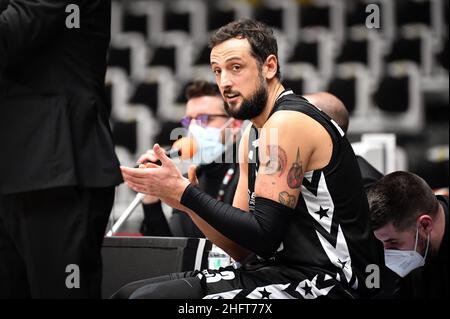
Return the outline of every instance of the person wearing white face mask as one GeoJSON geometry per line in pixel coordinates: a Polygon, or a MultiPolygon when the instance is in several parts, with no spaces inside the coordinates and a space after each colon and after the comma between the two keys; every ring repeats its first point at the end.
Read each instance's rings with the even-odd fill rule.
{"type": "Polygon", "coordinates": [[[394,297],[405,298],[448,298],[450,294],[449,265],[449,226],[448,197],[442,196],[436,196],[424,180],[416,175],[406,172],[395,172],[387,175],[374,184],[368,193],[371,217],[374,234],[385,246],[385,265],[399,276],[394,297]]]}
{"type": "MultiPolygon", "coordinates": [[[[219,127],[209,126],[205,126],[207,121],[203,120],[204,125],[201,121],[191,121],[188,130],[196,142],[197,150],[192,159],[193,164],[200,164],[204,165],[209,164],[215,161],[220,163],[222,162],[221,155],[224,153],[225,149],[231,145],[228,141],[224,140],[225,138],[223,134],[226,128],[236,120],[230,117],[224,124],[219,127]]],[[[212,117],[209,115],[201,115],[208,117],[212,117]]],[[[215,115],[219,117],[223,115],[215,115]]]]}
{"type": "MultiPolygon", "coordinates": [[[[196,165],[190,167],[189,174],[198,180],[198,186],[212,196],[230,204],[233,199],[239,176],[239,166],[236,159],[237,149],[236,142],[239,138],[240,129],[242,121],[229,117],[226,113],[220,92],[215,84],[204,81],[195,81],[186,87],[185,94],[187,100],[185,117],[181,119],[181,125],[188,130],[188,135],[195,140],[196,150],[190,161],[196,165]],[[224,158],[225,150],[229,155],[224,158]]],[[[150,236],[204,237],[204,235],[185,213],[174,209],[171,217],[168,222],[163,213],[160,200],[152,196],[147,196],[143,199],[144,219],[140,230],[143,235],[150,236]]],[[[138,163],[151,162],[157,162],[151,150],[138,158],[138,163]]]]}

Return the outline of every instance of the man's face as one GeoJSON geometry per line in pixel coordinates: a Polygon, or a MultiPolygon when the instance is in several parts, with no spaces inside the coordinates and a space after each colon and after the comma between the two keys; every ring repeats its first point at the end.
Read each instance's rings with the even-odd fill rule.
{"type": "Polygon", "coordinates": [[[251,54],[251,48],[247,39],[239,39],[233,38],[215,46],[211,52],[211,66],[216,78],[216,82],[219,87],[225,102],[225,109],[229,115],[237,119],[251,119],[262,113],[267,102],[267,83],[261,73],[261,68],[258,64],[256,59],[251,54]]]}
{"type": "MultiPolygon", "coordinates": [[[[384,249],[401,250],[414,250],[417,229],[415,225],[403,231],[398,230],[391,221],[382,227],[374,231],[375,237],[383,243],[384,249]]],[[[424,257],[426,246],[426,235],[421,233],[419,229],[419,236],[416,250],[424,257]]]]}

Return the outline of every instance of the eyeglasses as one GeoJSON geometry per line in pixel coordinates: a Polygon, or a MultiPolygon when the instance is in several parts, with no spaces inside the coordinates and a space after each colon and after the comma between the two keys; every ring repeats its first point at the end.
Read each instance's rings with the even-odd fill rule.
{"type": "Polygon", "coordinates": [[[182,118],[180,122],[183,127],[188,128],[192,120],[194,120],[198,122],[200,126],[205,127],[206,127],[212,118],[217,117],[224,117],[228,118],[228,115],[222,114],[200,114],[196,117],[191,117],[187,116],[182,118]]]}

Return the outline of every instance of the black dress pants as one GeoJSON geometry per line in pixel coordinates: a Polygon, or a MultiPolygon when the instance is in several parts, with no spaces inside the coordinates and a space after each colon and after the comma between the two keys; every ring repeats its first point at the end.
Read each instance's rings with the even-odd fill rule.
{"type": "Polygon", "coordinates": [[[16,194],[0,195],[0,298],[100,298],[102,272],[101,247],[114,198],[114,187],[102,188],[86,188],[71,186],[16,194]]]}
{"type": "Polygon", "coordinates": [[[188,271],[186,272],[174,273],[133,282],[122,287],[110,297],[113,299],[200,299],[205,295],[202,287],[200,278],[197,275],[200,271],[188,271]]]}

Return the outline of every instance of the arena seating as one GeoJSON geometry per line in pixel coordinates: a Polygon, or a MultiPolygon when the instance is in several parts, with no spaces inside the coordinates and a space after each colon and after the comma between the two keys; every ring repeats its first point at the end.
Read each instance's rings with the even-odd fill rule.
{"type": "Polygon", "coordinates": [[[436,144],[448,144],[448,138],[423,137],[434,125],[433,119],[448,126],[441,113],[448,114],[448,1],[442,0],[359,0],[355,1],[337,0],[244,0],[240,1],[174,0],[112,0],[112,36],[107,77],[107,85],[112,108],[112,122],[116,143],[127,155],[123,162],[134,158],[157,142],[171,145],[166,132],[177,124],[184,112],[183,88],[189,81],[197,79],[215,80],[209,66],[208,37],[214,30],[232,20],[242,17],[254,17],[272,25],[279,40],[279,56],[283,83],[300,94],[324,90],[330,91],[343,100],[351,113],[348,135],[355,142],[363,133],[397,133],[397,143],[405,147],[407,154],[417,148],[411,141],[416,139],[422,143],[419,147],[426,149],[436,144]],[[378,6],[380,13],[380,28],[369,29],[366,25],[367,14],[366,9],[369,4],[378,6]]]}

